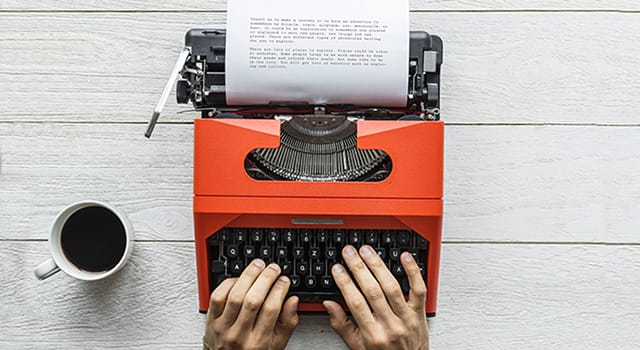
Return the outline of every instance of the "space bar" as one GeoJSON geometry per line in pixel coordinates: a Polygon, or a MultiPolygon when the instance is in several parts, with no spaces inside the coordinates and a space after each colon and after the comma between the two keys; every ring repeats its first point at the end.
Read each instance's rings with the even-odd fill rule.
{"type": "Polygon", "coordinates": [[[290,291],[287,295],[294,295],[299,297],[300,301],[307,302],[320,302],[324,300],[342,301],[343,299],[340,293],[324,292],[318,292],[290,291]]]}

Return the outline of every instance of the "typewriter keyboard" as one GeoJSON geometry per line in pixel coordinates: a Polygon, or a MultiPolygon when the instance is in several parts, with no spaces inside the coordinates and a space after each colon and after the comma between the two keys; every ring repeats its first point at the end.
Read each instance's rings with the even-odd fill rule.
{"type": "Polygon", "coordinates": [[[262,258],[266,263],[277,262],[281,268],[282,274],[290,277],[291,283],[289,294],[299,296],[301,301],[341,300],[341,295],[331,276],[330,269],[337,262],[344,264],[341,254],[342,248],[348,244],[358,247],[367,244],[373,247],[386,263],[389,269],[398,280],[405,295],[409,292],[409,283],[400,261],[401,252],[407,251],[411,253],[418,263],[426,283],[426,269],[424,264],[428,258],[429,242],[411,230],[303,229],[223,228],[207,239],[210,264],[211,292],[226,278],[239,276],[247,264],[256,258],[262,258]]]}

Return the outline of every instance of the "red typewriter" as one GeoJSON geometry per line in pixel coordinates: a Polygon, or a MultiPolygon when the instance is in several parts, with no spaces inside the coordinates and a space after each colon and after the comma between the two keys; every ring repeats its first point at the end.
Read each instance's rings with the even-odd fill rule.
{"type": "Polygon", "coordinates": [[[332,264],[342,261],[340,251],[346,245],[371,245],[384,260],[406,293],[410,287],[398,258],[403,251],[411,251],[421,267],[428,290],[425,312],[430,316],[435,316],[442,231],[443,195],[443,123],[440,119],[439,104],[440,69],[442,62],[442,40],[425,32],[410,32],[407,105],[403,108],[389,108],[384,106],[310,105],[227,106],[224,90],[225,30],[194,29],[187,32],[186,43],[147,130],[148,138],[176,79],[178,103],[191,103],[203,116],[195,121],[194,146],[194,189],[193,206],[195,225],[195,240],[200,312],[207,312],[210,292],[225,278],[239,275],[249,261],[259,257],[268,262],[277,262],[292,282],[290,294],[300,296],[300,311],[323,312],[322,300],[342,298],[329,273],[332,264]]]}

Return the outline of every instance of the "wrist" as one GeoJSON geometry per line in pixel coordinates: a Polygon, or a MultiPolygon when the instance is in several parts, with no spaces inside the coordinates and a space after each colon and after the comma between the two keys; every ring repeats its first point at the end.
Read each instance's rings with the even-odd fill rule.
{"type": "Polygon", "coordinates": [[[202,340],[203,344],[203,350],[213,350],[213,349],[207,342],[204,336],[202,340]]]}

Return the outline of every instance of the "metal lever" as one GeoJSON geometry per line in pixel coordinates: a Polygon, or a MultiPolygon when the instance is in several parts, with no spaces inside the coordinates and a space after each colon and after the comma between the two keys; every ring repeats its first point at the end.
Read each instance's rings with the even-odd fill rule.
{"type": "Polygon", "coordinates": [[[145,134],[145,137],[150,138],[161,112],[165,105],[171,90],[177,79],[179,74],[191,52],[190,47],[185,47],[180,54],[172,71],[168,81],[164,88],[162,95],[155,108],[145,134]]]}

